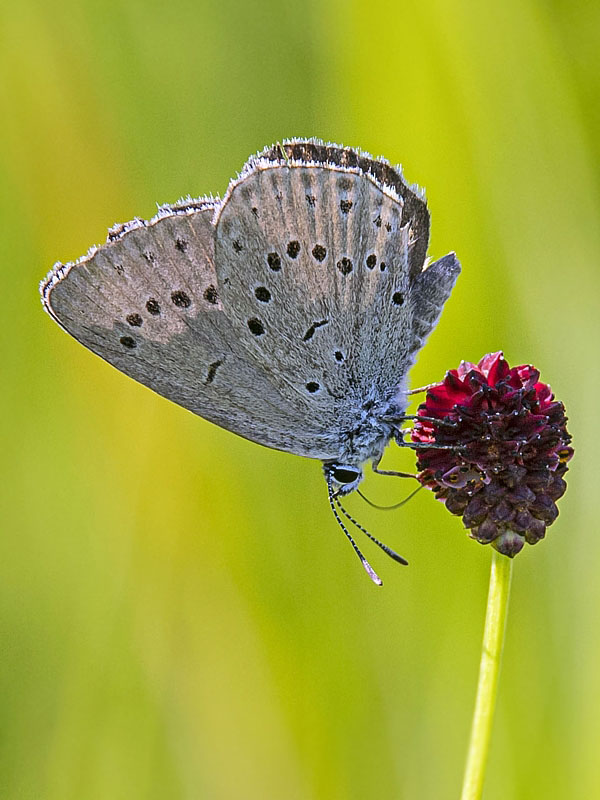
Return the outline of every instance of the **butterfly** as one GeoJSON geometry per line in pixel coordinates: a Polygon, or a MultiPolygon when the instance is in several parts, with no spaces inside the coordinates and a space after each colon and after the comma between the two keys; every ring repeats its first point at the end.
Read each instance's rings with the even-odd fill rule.
{"type": "MultiPolygon", "coordinates": [[[[290,139],[269,147],[249,159],[222,198],[204,197],[162,206],[150,221],[137,219],[109,230],[107,241],[75,262],[56,265],[41,284],[42,304],[51,317],[77,340],[130,377],[215,424],[261,445],[322,461],[332,511],[374,582],[382,583],[359,550],[336,510],[364,531],[342,508],[339,498],[358,488],[367,463],[378,473],[383,451],[392,438],[404,445],[400,427],[406,418],[408,371],[435,324],[461,270],[454,252],[430,264],[427,258],[430,219],[423,193],[405,181],[400,168],[360,151],[311,139],[290,139]]],[[[370,537],[400,562],[407,563],[374,537],[370,537]]]]}

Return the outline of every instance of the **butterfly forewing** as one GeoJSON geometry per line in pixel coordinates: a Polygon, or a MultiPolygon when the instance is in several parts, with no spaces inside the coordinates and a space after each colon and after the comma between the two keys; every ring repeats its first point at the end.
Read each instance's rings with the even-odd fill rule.
{"type": "Polygon", "coordinates": [[[409,267],[409,224],[402,223],[403,201],[394,192],[386,190],[365,174],[334,167],[258,163],[231,187],[217,216],[216,265],[226,311],[236,309],[232,322],[252,357],[284,377],[291,397],[324,415],[331,425],[345,426],[361,412],[360,398],[379,398],[400,383],[410,364],[405,349],[412,340],[409,267]]]}

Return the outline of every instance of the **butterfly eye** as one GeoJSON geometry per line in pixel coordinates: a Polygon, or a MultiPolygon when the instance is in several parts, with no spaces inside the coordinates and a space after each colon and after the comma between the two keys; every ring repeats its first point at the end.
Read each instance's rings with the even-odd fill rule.
{"type": "Polygon", "coordinates": [[[351,483],[357,480],[361,474],[360,471],[345,467],[334,467],[331,474],[335,481],[340,484],[346,484],[351,483]]]}

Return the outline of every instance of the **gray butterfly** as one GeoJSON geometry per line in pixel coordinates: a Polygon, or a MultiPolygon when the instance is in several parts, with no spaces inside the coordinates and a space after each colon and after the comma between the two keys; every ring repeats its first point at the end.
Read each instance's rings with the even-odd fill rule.
{"type": "MultiPolygon", "coordinates": [[[[382,583],[365,560],[338,515],[339,497],[357,489],[368,461],[376,472],[385,447],[392,437],[404,445],[400,425],[406,418],[407,374],[425,340],[434,327],[461,269],[454,253],[427,265],[429,216],[422,191],[406,183],[399,168],[355,150],[312,140],[293,139],[269,148],[249,160],[222,199],[206,197],[163,206],[149,222],[138,219],[110,230],[107,242],[73,263],[57,264],[40,286],[44,308],[67,332],[127,375],[206,419],[259,444],[322,461],[332,510],[375,583],[382,583]]],[[[397,561],[407,562],[377,541],[397,561]]]]}

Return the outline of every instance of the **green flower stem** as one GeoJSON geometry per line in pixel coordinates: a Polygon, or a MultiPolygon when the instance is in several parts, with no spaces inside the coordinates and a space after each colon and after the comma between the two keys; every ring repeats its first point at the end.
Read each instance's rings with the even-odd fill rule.
{"type": "Polygon", "coordinates": [[[481,800],[493,721],[508,605],[512,567],[511,559],[492,550],[491,572],[477,693],[462,791],[461,800],[481,800]]]}

